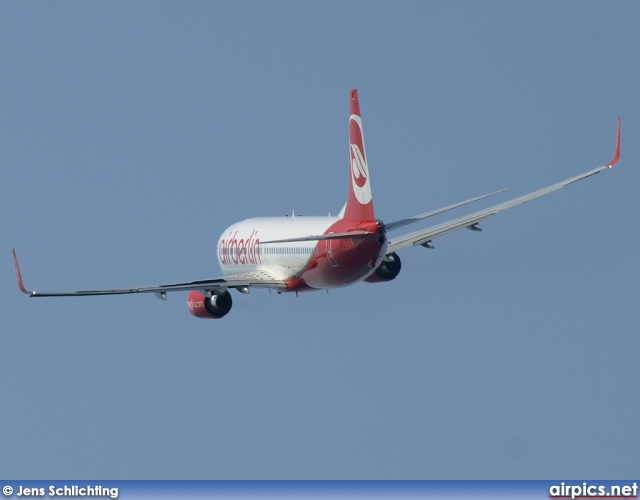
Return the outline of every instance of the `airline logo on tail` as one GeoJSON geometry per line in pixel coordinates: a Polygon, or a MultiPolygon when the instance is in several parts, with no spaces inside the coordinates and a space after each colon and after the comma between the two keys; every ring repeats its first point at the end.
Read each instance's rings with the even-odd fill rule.
{"type": "Polygon", "coordinates": [[[364,143],[361,118],[357,115],[351,115],[350,120],[351,138],[355,143],[350,143],[351,155],[351,163],[352,185],[355,196],[359,203],[366,205],[371,201],[372,197],[369,178],[369,174],[365,151],[364,150],[364,143]],[[354,129],[353,124],[357,125],[357,129],[354,129]]]}
{"type": "Polygon", "coordinates": [[[344,218],[356,221],[375,221],[370,180],[364,138],[362,122],[359,105],[357,90],[351,89],[349,124],[349,174],[350,178],[348,199],[344,212],[344,218]]]}

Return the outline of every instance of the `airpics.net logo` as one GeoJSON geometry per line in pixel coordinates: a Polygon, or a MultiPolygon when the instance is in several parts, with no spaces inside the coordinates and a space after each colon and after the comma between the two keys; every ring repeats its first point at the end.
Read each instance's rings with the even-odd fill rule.
{"type": "Polygon", "coordinates": [[[568,498],[572,499],[587,498],[638,498],[638,487],[636,482],[624,485],[618,484],[605,485],[599,484],[590,484],[586,482],[579,484],[567,484],[562,482],[558,485],[552,485],[549,489],[549,498],[568,498]]]}

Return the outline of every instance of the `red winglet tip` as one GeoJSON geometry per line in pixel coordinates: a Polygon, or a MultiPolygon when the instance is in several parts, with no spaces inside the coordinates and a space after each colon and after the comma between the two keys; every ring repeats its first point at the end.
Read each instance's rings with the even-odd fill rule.
{"type": "Polygon", "coordinates": [[[618,117],[617,133],[616,140],[616,144],[613,159],[606,165],[608,168],[612,168],[612,166],[618,162],[620,155],[620,117],[618,117]]]}
{"type": "Polygon", "coordinates": [[[31,292],[27,291],[25,287],[24,286],[16,254],[15,249],[12,249],[13,254],[14,264],[18,286],[18,287],[21,292],[26,294],[31,295],[31,292]]]}

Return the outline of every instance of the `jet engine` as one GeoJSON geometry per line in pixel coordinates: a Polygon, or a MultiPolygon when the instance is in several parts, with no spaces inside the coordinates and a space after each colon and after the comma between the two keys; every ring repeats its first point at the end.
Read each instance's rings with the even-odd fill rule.
{"type": "Polygon", "coordinates": [[[395,279],[401,270],[401,261],[397,254],[394,251],[393,253],[386,255],[384,259],[375,271],[367,278],[363,281],[370,283],[386,282],[395,279]]]}
{"type": "Polygon", "coordinates": [[[211,297],[207,297],[197,290],[193,290],[189,292],[187,304],[189,311],[192,315],[199,318],[216,319],[222,318],[231,310],[232,304],[232,298],[228,291],[221,293],[212,293],[211,297]]]}

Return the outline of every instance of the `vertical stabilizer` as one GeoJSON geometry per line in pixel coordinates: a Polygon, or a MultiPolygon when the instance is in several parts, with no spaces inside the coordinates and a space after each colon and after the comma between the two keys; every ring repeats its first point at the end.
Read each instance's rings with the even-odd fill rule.
{"type": "Polygon", "coordinates": [[[350,89],[350,114],[349,127],[350,171],[349,194],[344,214],[344,218],[352,220],[366,220],[371,221],[375,220],[370,181],[359,103],[357,89],[350,89]]]}

